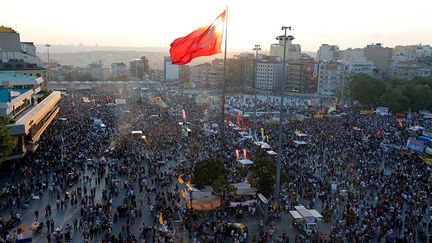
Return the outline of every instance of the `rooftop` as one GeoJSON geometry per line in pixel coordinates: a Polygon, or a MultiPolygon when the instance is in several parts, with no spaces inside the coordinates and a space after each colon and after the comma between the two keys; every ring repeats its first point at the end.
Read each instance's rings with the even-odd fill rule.
{"type": "MultiPolygon", "coordinates": [[[[5,103],[9,101],[9,92],[19,92],[20,94],[20,95],[28,91],[27,89],[0,89],[0,103],[5,103]]],[[[10,95],[13,97],[17,97],[17,95],[10,95]]]]}
{"type": "Polygon", "coordinates": [[[12,72],[7,72],[9,71],[1,72],[0,70],[0,86],[7,85],[32,85],[39,84],[43,82],[43,79],[39,77],[25,75],[19,74],[12,72]]]}
{"type": "Polygon", "coordinates": [[[45,70],[45,68],[38,66],[35,64],[30,63],[14,62],[0,62],[0,71],[7,70],[45,70]]]}
{"type": "Polygon", "coordinates": [[[0,33],[16,33],[16,31],[9,27],[7,27],[2,25],[1,27],[0,25],[0,33]]]}

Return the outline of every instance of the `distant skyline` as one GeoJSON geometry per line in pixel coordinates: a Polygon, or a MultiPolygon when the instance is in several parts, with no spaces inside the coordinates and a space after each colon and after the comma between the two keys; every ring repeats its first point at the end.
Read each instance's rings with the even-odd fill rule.
{"type": "Polygon", "coordinates": [[[175,38],[186,35],[197,28],[210,23],[229,5],[228,26],[228,50],[250,50],[256,44],[260,44],[263,50],[269,50],[271,44],[276,42],[275,37],[283,32],[279,28],[284,25],[293,27],[294,42],[302,45],[302,51],[316,52],[321,44],[336,44],[342,49],[350,47],[361,48],[371,43],[381,43],[385,46],[424,44],[432,44],[432,19],[428,16],[432,5],[431,0],[389,1],[365,0],[352,2],[339,0],[282,1],[270,0],[265,1],[237,0],[233,1],[187,0],[178,1],[174,0],[145,1],[141,0],[106,1],[96,0],[90,1],[78,0],[67,2],[48,0],[24,0],[3,2],[0,24],[14,28],[20,33],[22,41],[31,41],[37,44],[49,43],[55,45],[65,45],[82,43],[86,46],[108,46],[131,47],[151,47],[168,50],[170,44],[175,38]]]}

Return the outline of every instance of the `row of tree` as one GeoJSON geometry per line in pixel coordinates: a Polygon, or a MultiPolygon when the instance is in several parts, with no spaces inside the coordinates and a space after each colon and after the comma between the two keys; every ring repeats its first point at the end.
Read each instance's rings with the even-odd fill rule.
{"type": "Polygon", "coordinates": [[[348,84],[347,91],[351,100],[354,101],[358,101],[363,105],[371,107],[382,106],[390,107],[388,108],[394,112],[401,112],[410,110],[415,111],[424,110],[422,109],[432,110],[432,77],[422,78],[424,77],[417,77],[411,80],[396,80],[384,81],[365,75],[353,75],[348,84]]]}

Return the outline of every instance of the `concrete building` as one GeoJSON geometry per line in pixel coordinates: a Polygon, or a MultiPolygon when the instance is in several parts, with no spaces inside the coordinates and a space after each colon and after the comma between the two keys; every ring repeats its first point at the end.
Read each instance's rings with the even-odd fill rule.
{"type": "Polygon", "coordinates": [[[368,61],[372,61],[374,66],[374,71],[382,75],[383,79],[387,76],[389,69],[392,56],[393,48],[383,47],[381,43],[380,43],[368,45],[364,49],[365,55],[368,61]]]}
{"type": "Polygon", "coordinates": [[[405,80],[410,80],[414,78],[415,77],[431,77],[432,75],[432,68],[424,63],[422,63],[416,60],[409,60],[407,61],[401,61],[397,62],[394,66],[390,68],[390,77],[393,78],[405,80]]]}
{"type": "Polygon", "coordinates": [[[116,78],[123,77],[127,77],[127,69],[125,64],[123,63],[112,63],[111,65],[111,69],[112,77],[116,78]]]}
{"type": "Polygon", "coordinates": [[[288,62],[287,70],[286,75],[286,92],[311,93],[316,93],[317,84],[316,71],[317,66],[316,62],[312,59],[301,59],[297,60],[293,60],[288,62]]]}
{"type": "MultiPolygon", "coordinates": [[[[296,60],[301,58],[301,46],[298,44],[293,44],[292,41],[287,41],[286,52],[286,59],[289,60],[296,60]]],[[[270,56],[283,58],[284,45],[284,41],[280,39],[279,43],[277,43],[271,44],[270,51],[270,56]]]]}
{"type": "Polygon", "coordinates": [[[403,46],[399,45],[394,47],[393,52],[392,58],[395,64],[396,63],[402,61],[417,60],[415,59],[421,58],[428,57],[432,56],[432,47],[429,45],[424,45],[420,44],[418,45],[403,46]]]}
{"type": "Polygon", "coordinates": [[[164,81],[179,81],[180,77],[180,66],[178,65],[172,64],[171,58],[169,56],[165,56],[167,57],[164,57],[164,81]]]}
{"type": "Polygon", "coordinates": [[[345,63],[348,67],[348,72],[350,75],[357,74],[364,74],[370,76],[374,75],[373,74],[374,66],[373,68],[373,63],[370,61],[366,61],[360,62],[362,61],[359,61],[355,62],[345,63]]]}
{"type": "Polygon", "coordinates": [[[340,59],[340,54],[339,47],[336,45],[334,45],[322,44],[317,52],[316,60],[319,62],[334,62],[340,59]]]}
{"type": "Polygon", "coordinates": [[[11,28],[0,26],[0,63],[12,63],[12,64],[16,63],[24,65],[29,65],[31,64],[35,66],[40,66],[40,59],[36,55],[36,48],[32,42],[20,42],[20,35],[16,31],[11,28]]]}
{"type": "Polygon", "coordinates": [[[360,48],[354,48],[356,49],[350,48],[345,50],[339,51],[339,57],[342,62],[347,63],[362,62],[366,62],[367,60],[366,56],[365,55],[364,49],[360,48]]]}
{"type": "Polygon", "coordinates": [[[94,80],[98,80],[102,81],[107,80],[107,79],[110,75],[110,72],[109,67],[100,62],[98,63],[94,63],[90,64],[86,67],[82,68],[81,72],[84,74],[87,74],[91,76],[94,80]]]}
{"type": "Polygon", "coordinates": [[[163,70],[153,69],[151,69],[149,75],[149,79],[152,81],[163,81],[164,79],[164,72],[163,70]]]}
{"type": "Polygon", "coordinates": [[[220,87],[224,77],[223,72],[223,59],[216,59],[209,63],[205,63],[193,66],[190,67],[190,82],[193,87],[220,87]]]}
{"type": "Polygon", "coordinates": [[[9,133],[16,141],[16,147],[8,159],[14,159],[23,157],[27,151],[34,151],[38,146],[38,141],[41,135],[53,120],[59,111],[58,104],[61,98],[60,92],[56,91],[52,92],[47,90],[46,82],[40,77],[19,74],[12,72],[0,72],[0,116],[13,118],[7,126],[9,133]]]}
{"type": "Polygon", "coordinates": [[[349,67],[345,64],[338,62],[323,63],[318,64],[318,85],[317,90],[319,95],[324,95],[328,96],[333,95],[336,90],[344,87],[348,79],[349,73],[349,67]]]}
{"type": "Polygon", "coordinates": [[[149,64],[148,59],[144,56],[143,56],[139,59],[137,59],[130,61],[129,77],[133,79],[140,80],[142,80],[146,79],[149,73],[149,64]]]}
{"type": "Polygon", "coordinates": [[[227,61],[227,72],[228,86],[232,88],[252,88],[253,86],[255,71],[255,55],[248,53],[242,53],[239,55],[235,55],[234,58],[229,58],[227,61]]]}
{"type": "Polygon", "coordinates": [[[264,57],[261,59],[257,60],[256,69],[256,89],[274,90],[278,90],[280,86],[282,77],[282,63],[280,57],[264,57]]]}

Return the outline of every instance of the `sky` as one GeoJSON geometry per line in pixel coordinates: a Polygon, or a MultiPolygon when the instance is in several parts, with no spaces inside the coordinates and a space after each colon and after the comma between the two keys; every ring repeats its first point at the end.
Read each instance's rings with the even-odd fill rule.
{"type": "Polygon", "coordinates": [[[371,43],[381,43],[385,46],[420,44],[432,44],[432,19],[429,15],[432,8],[432,0],[361,0],[303,0],[299,1],[281,0],[122,0],[21,0],[3,2],[0,17],[0,24],[14,28],[21,34],[21,41],[30,41],[40,44],[48,43],[56,45],[61,44],[65,45],[82,43],[86,45],[113,46],[127,46],[169,48],[169,44],[176,38],[183,36],[202,26],[210,24],[228,5],[228,50],[251,50],[255,44],[260,44],[263,50],[269,50],[271,44],[276,42],[275,37],[282,34],[281,26],[292,26],[294,30],[290,33],[295,37],[294,43],[300,44],[303,51],[316,51],[322,43],[336,44],[342,49],[353,47],[361,48],[371,43]]]}

